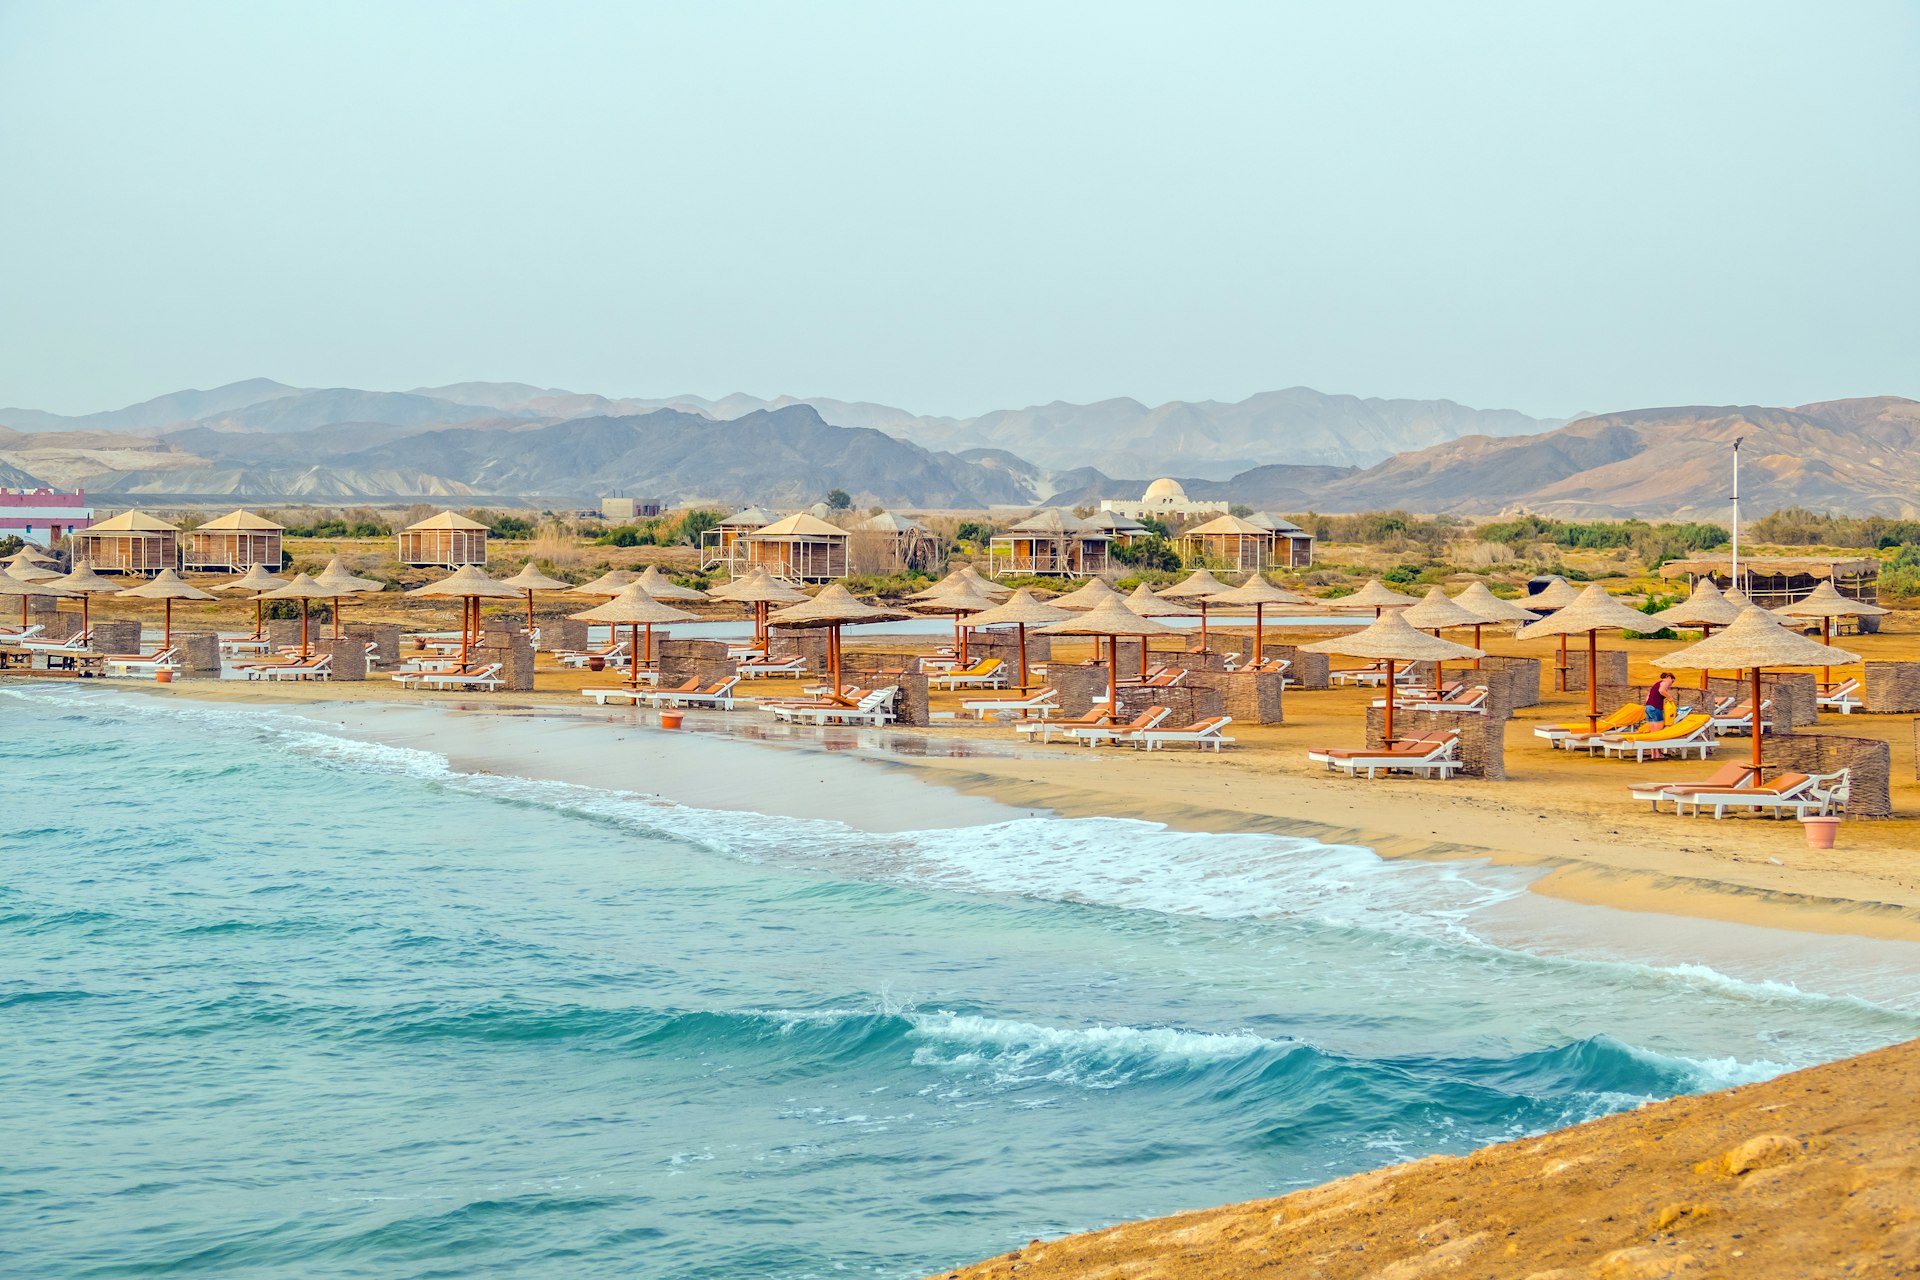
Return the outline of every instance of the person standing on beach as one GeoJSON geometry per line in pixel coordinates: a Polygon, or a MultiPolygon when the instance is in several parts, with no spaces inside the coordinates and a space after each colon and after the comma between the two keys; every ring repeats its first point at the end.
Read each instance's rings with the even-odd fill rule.
{"type": "MultiPolygon", "coordinates": [[[[1651,727],[1665,726],[1668,716],[1668,710],[1672,707],[1676,680],[1671,672],[1662,672],[1647,692],[1645,706],[1646,724],[1651,727]]],[[[1651,754],[1653,759],[1664,759],[1664,751],[1656,750],[1651,754]]]]}

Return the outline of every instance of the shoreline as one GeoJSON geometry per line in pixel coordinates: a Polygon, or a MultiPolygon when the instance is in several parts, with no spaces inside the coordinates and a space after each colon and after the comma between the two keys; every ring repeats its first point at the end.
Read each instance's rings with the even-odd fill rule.
{"type": "MultiPolygon", "coordinates": [[[[1483,795],[1416,782],[1353,783],[1308,773],[1254,770],[1191,754],[1117,760],[1080,748],[1034,748],[935,729],[777,730],[756,720],[748,734],[736,715],[694,712],[685,719],[686,764],[721,742],[743,753],[773,749],[801,756],[860,761],[954,796],[929,809],[923,797],[910,808],[915,824],[995,821],[966,802],[991,802],[1008,818],[1042,812],[1066,817],[1135,819],[1193,832],[1270,834],[1365,847],[1384,859],[1465,860],[1535,871],[1527,891],[1570,904],[1811,934],[1920,943],[1920,888],[1835,868],[1799,868],[1759,850],[1725,849],[1751,834],[1681,819],[1662,819],[1688,843],[1662,847],[1641,837],[1627,817],[1603,831],[1580,813],[1532,802],[1520,807],[1483,795]],[[1674,853],[1714,856],[1697,870],[1672,868],[1674,853]],[[1472,830],[1473,839],[1450,838],[1447,828],[1472,830]]],[[[366,697],[340,696],[350,686],[254,685],[208,681],[167,686],[76,683],[70,686],[222,705],[257,705],[318,713],[365,724],[376,714],[410,711],[658,733],[650,712],[586,706],[536,694],[492,698],[403,696],[365,685],[366,697]]],[[[561,765],[524,749],[476,751],[457,742],[414,740],[396,743],[434,750],[467,772],[492,772],[646,793],[649,779],[622,775],[613,756],[561,765]]],[[[758,812],[780,799],[791,816],[844,818],[869,797],[853,780],[827,793],[750,796],[758,812]]],[[[747,808],[711,785],[695,802],[704,807],[747,808]]],[[[694,767],[675,774],[683,790],[702,774],[694,767]]]]}

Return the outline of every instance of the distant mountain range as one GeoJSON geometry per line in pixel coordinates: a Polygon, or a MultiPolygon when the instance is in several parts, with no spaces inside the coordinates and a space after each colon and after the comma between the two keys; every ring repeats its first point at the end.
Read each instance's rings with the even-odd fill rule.
{"type": "Polygon", "coordinates": [[[620,399],[516,383],[466,383],[401,392],[301,388],[259,378],[206,391],[181,391],[121,409],[71,418],[25,409],[0,409],[0,483],[49,483],[132,500],[356,501],[413,498],[576,505],[613,491],[685,501],[806,504],[839,487],[861,504],[966,508],[1088,503],[1138,495],[1150,478],[1174,474],[1193,496],[1286,511],[1383,509],[1486,515],[1521,509],[1568,516],[1724,517],[1731,439],[1745,436],[1743,488],[1751,512],[1795,504],[1847,512],[1920,516],[1920,403],[1890,396],[1791,407],[1700,407],[1636,410],[1561,422],[1437,401],[1362,399],[1295,388],[1228,402],[1176,402],[1151,408],[1129,399],[1001,411],[967,419],[928,417],[874,403],[783,397],[620,399]]]}

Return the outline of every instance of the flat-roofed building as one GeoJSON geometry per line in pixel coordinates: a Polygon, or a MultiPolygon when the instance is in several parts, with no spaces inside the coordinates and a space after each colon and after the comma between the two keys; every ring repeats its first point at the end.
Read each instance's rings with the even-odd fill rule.
{"type": "Polygon", "coordinates": [[[0,488],[0,536],[18,536],[25,540],[48,546],[78,530],[88,528],[93,522],[93,511],[83,491],[68,492],[42,487],[38,488],[0,488]]]}

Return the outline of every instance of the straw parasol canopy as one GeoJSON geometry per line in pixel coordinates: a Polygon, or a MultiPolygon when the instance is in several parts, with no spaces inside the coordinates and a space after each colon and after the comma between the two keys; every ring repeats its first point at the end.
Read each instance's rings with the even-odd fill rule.
{"type": "Polygon", "coordinates": [[[257,595],[256,601],[291,599],[299,599],[301,606],[301,644],[300,655],[303,659],[310,654],[309,625],[310,602],[315,599],[337,601],[355,592],[340,582],[322,582],[316,576],[296,575],[291,581],[280,587],[257,595]]]}
{"type": "Polygon", "coordinates": [[[1200,619],[1200,639],[1199,652],[1208,652],[1208,609],[1214,597],[1230,589],[1227,584],[1220,582],[1207,568],[1200,568],[1179,583],[1163,589],[1160,594],[1163,599],[1178,600],[1185,599],[1195,601],[1200,619]]]}
{"type": "Polygon", "coordinates": [[[6,558],[5,563],[16,565],[24,561],[44,565],[52,565],[57,563],[55,557],[30,542],[23,542],[21,548],[11,556],[6,558]]]}
{"type": "MultiPolygon", "coordinates": [[[[1808,596],[1773,611],[1778,615],[1793,618],[1817,618],[1821,620],[1822,642],[1831,646],[1833,620],[1837,617],[1878,617],[1890,611],[1877,605],[1844,597],[1834,587],[1831,579],[1821,581],[1808,596]]],[[[1822,683],[1832,684],[1831,664],[1823,664],[1822,683]]]]}
{"type": "Polygon", "coordinates": [[[1751,699],[1755,714],[1751,766],[1757,772],[1762,768],[1761,721],[1761,671],[1768,667],[1828,667],[1860,661],[1856,654],[1812,640],[1780,624],[1768,611],[1751,605],[1721,632],[1661,659],[1661,665],[1689,669],[1746,669],[1751,671],[1751,699]]]}
{"type": "Polygon", "coordinates": [[[828,662],[832,701],[847,705],[848,700],[842,695],[841,664],[841,628],[848,625],[897,620],[911,616],[903,612],[858,601],[842,584],[834,583],[822,589],[815,597],[770,614],[769,623],[783,627],[803,629],[825,628],[828,632],[828,662]]]}
{"type": "Polygon", "coordinates": [[[1359,591],[1344,597],[1340,597],[1329,602],[1336,609],[1372,608],[1378,618],[1385,609],[1410,607],[1418,602],[1416,598],[1390,589],[1377,577],[1370,579],[1359,591]]]}
{"type": "Polygon", "coordinates": [[[648,566],[637,581],[646,593],[658,600],[701,600],[707,598],[706,593],[693,588],[685,587],[675,583],[656,566],[648,566]]]}
{"type": "Polygon", "coordinates": [[[349,586],[354,594],[385,591],[387,583],[357,576],[348,571],[340,557],[334,556],[315,577],[318,581],[349,586]]]}
{"type": "Polygon", "coordinates": [[[1300,646],[1302,651],[1387,661],[1384,742],[1392,744],[1395,703],[1394,667],[1396,663],[1428,661],[1438,664],[1451,659],[1478,658],[1484,655],[1481,650],[1417,630],[1400,612],[1384,613],[1368,626],[1350,634],[1300,646]]]}
{"type": "Polygon", "coordinates": [[[628,585],[621,593],[602,604],[569,616],[576,620],[607,623],[611,626],[626,625],[631,627],[629,685],[637,687],[643,658],[640,629],[645,628],[645,663],[651,664],[651,634],[653,626],[675,622],[696,620],[696,615],[663,603],[646,591],[642,581],[636,580],[628,585]]]}
{"type": "MultiPolygon", "coordinates": [[[[1583,633],[1587,636],[1588,662],[1587,680],[1589,732],[1597,731],[1598,715],[1597,692],[1597,633],[1602,630],[1645,631],[1659,629],[1649,616],[1622,603],[1596,583],[1579,593],[1573,601],[1538,621],[1522,627],[1516,634],[1522,640],[1551,637],[1566,637],[1583,633]]],[[[1565,667],[1563,646],[1562,672],[1565,667]]]]}
{"type": "Polygon", "coordinates": [[[958,572],[963,579],[968,582],[981,594],[993,597],[1008,596],[1010,589],[981,574],[974,565],[968,564],[961,567],[958,572]]]}
{"type": "Polygon", "coordinates": [[[52,579],[48,584],[62,588],[64,592],[78,595],[82,600],[83,631],[90,631],[90,599],[92,595],[116,593],[122,588],[120,583],[97,574],[93,571],[90,561],[82,559],[77,561],[73,570],[64,576],[52,579]]]}
{"type": "Polygon", "coordinates": [[[1551,575],[1542,589],[1529,595],[1528,604],[1536,612],[1563,608],[1571,604],[1579,597],[1581,590],[1560,575],[1551,575]]]}
{"type": "MultiPolygon", "coordinates": [[[[1482,626],[1509,623],[1525,623],[1537,620],[1540,615],[1513,602],[1495,596],[1483,581],[1475,581],[1453,599],[1452,603],[1475,616],[1473,645],[1480,648],[1482,626]]],[[[1475,659],[1474,668],[1479,668],[1480,660],[1475,659]]]]}
{"type": "Polygon", "coordinates": [[[189,600],[210,601],[216,597],[185,582],[172,568],[164,570],[149,582],[117,592],[121,597],[148,599],[161,599],[164,603],[164,616],[162,649],[170,647],[172,603],[176,600],[189,600]]]}
{"type": "Polygon", "coordinates": [[[1484,625],[1485,619],[1446,595],[1443,589],[1437,585],[1432,587],[1421,601],[1405,610],[1403,616],[1410,625],[1429,632],[1458,627],[1484,625]]]}
{"type": "Polygon", "coordinates": [[[908,600],[931,599],[960,584],[966,580],[960,568],[954,568],[928,589],[909,595],[908,600]]]}
{"type": "Polygon", "coordinates": [[[471,644],[480,631],[481,599],[518,599],[520,594],[517,589],[489,576],[479,566],[467,565],[461,567],[444,579],[407,591],[408,596],[434,598],[458,598],[463,601],[461,669],[469,667],[471,644]]]}
{"type": "Polygon", "coordinates": [[[571,588],[572,592],[577,594],[610,597],[617,595],[635,580],[635,575],[629,571],[621,569],[611,569],[590,582],[571,588]]]}
{"type": "Polygon", "coordinates": [[[533,604],[535,591],[570,591],[573,584],[552,577],[540,570],[531,558],[513,577],[501,580],[503,584],[524,592],[526,601],[526,625],[530,635],[534,626],[533,604]]]}
{"type": "Polygon", "coordinates": [[[24,546],[21,550],[2,561],[7,567],[6,572],[23,581],[42,581],[60,577],[59,570],[46,567],[51,562],[43,558],[32,556],[24,546]]]}
{"type": "Polygon", "coordinates": [[[1037,599],[1025,588],[1015,591],[1008,600],[990,609],[973,615],[966,624],[970,628],[1011,625],[1017,629],[1019,688],[1024,692],[1029,689],[1026,640],[1027,626],[1044,626],[1071,618],[1073,613],[1037,599]]]}
{"type": "MultiPolygon", "coordinates": [[[[1177,616],[1186,616],[1187,611],[1184,607],[1161,599],[1145,583],[1141,583],[1125,599],[1128,608],[1139,616],[1147,618],[1177,616]]],[[[1145,678],[1148,665],[1148,644],[1143,640],[1140,649],[1140,675],[1145,678]]]]}
{"type": "Polygon", "coordinates": [[[1208,599],[1207,603],[1212,606],[1253,606],[1255,614],[1255,622],[1251,660],[1255,665],[1263,661],[1264,608],[1270,606],[1289,605],[1294,606],[1313,603],[1308,597],[1274,584],[1258,571],[1250,574],[1245,582],[1208,599]]]}
{"type": "Polygon", "coordinates": [[[264,604],[260,593],[286,586],[289,580],[269,574],[262,564],[255,563],[240,577],[211,588],[216,591],[226,591],[245,590],[253,593],[256,610],[256,624],[252,639],[258,640],[264,635],[264,604]]]}
{"type": "MultiPolygon", "coordinates": [[[[1155,635],[1177,634],[1172,628],[1133,612],[1116,592],[1110,598],[1079,614],[1041,628],[1041,634],[1105,637],[1109,640],[1109,670],[1108,711],[1111,716],[1117,711],[1117,692],[1118,638],[1123,635],[1145,638],[1155,635]]],[[[1063,600],[1053,602],[1054,607],[1064,607],[1063,600]]]]}
{"type": "MultiPolygon", "coordinates": [[[[1737,600],[1727,598],[1709,577],[1700,577],[1687,600],[1651,616],[1663,626],[1698,626],[1705,637],[1711,635],[1714,627],[1730,625],[1748,605],[1743,595],[1737,600]]],[[[1707,689],[1711,672],[1702,668],[1701,689],[1707,689]]]]}
{"type": "Polygon", "coordinates": [[[0,574],[0,596],[10,595],[19,597],[21,602],[21,627],[23,631],[28,624],[28,610],[31,597],[62,596],[77,594],[59,586],[52,580],[36,582],[17,577],[10,568],[0,574]]]}
{"type": "Polygon", "coordinates": [[[767,643],[767,619],[770,606],[800,603],[810,598],[804,593],[774,578],[764,565],[755,565],[749,573],[709,591],[709,597],[751,606],[754,623],[754,640],[764,650],[767,643]]]}
{"type": "Polygon", "coordinates": [[[1095,577],[1090,579],[1079,588],[1056,597],[1050,603],[1059,608],[1074,612],[1089,611],[1108,601],[1120,601],[1125,599],[1103,579],[1095,577]]]}
{"type": "Polygon", "coordinates": [[[976,590],[973,584],[963,577],[952,587],[938,595],[917,603],[915,607],[919,612],[950,616],[954,619],[955,639],[958,659],[964,666],[969,660],[968,648],[970,631],[961,624],[963,616],[984,612],[995,607],[997,602],[976,590]]]}

